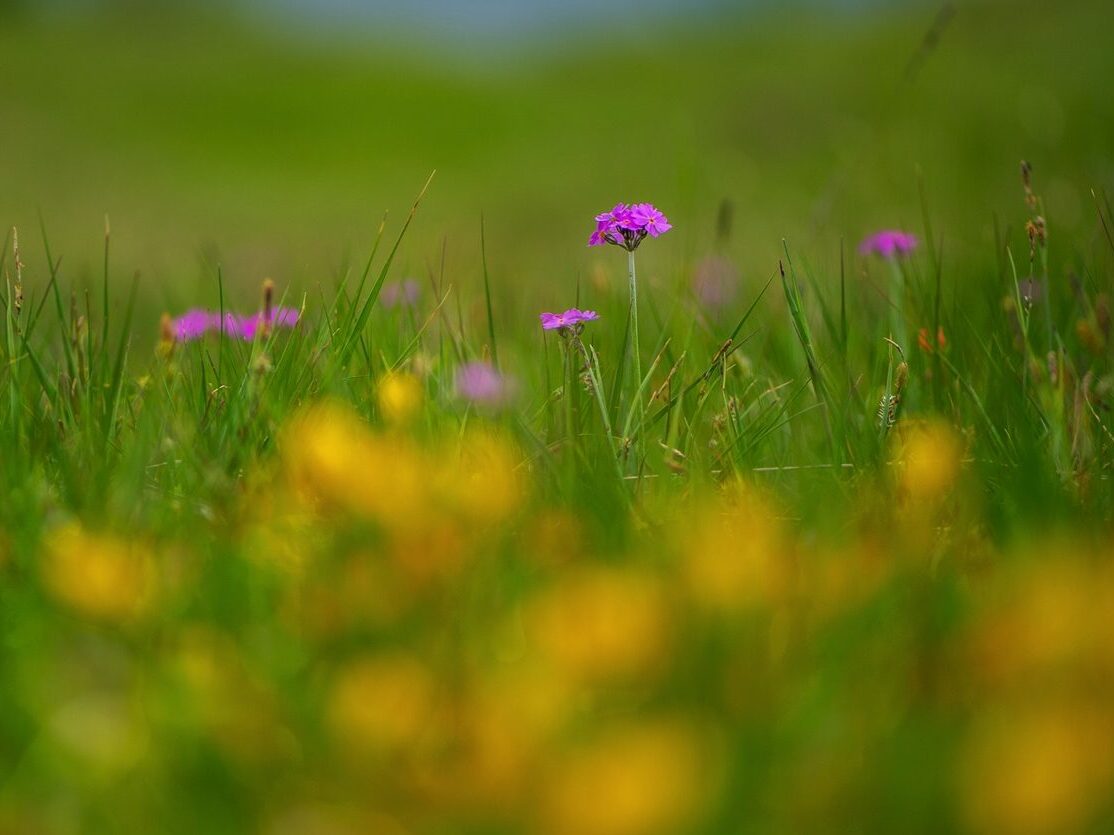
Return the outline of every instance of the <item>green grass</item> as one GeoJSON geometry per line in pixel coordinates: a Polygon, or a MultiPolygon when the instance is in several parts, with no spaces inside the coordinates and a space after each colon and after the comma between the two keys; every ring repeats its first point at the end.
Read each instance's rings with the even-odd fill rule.
{"type": "Polygon", "coordinates": [[[112,217],[118,266],[125,277],[140,269],[153,307],[188,305],[213,282],[198,262],[220,260],[241,304],[267,273],[283,283],[321,280],[365,247],[385,209],[400,213],[430,168],[441,170],[436,194],[403,255],[403,270],[423,277],[444,237],[450,272],[479,286],[479,216],[485,214],[496,303],[514,303],[510,287],[535,287],[539,299],[525,311],[562,302],[554,289],[587,274],[597,259],[573,250],[584,234],[584,217],[620,194],[649,197],[685,218],[678,256],[710,248],[718,202],[729,198],[737,209],[730,247],[754,285],[767,276],[783,237],[814,246],[823,266],[835,267],[840,237],[854,240],[877,226],[919,222],[918,169],[934,214],[946,219],[944,256],[984,253],[1015,191],[1017,160],[1029,158],[1044,181],[1050,216],[1085,249],[1095,224],[1088,190],[1109,178],[1110,106],[1095,80],[1110,75],[1111,61],[1102,41],[1103,3],[1072,2],[1054,11],[1036,3],[1005,13],[996,3],[963,3],[911,79],[903,76],[936,15],[933,7],[869,16],[760,17],[723,25],[698,21],[635,38],[616,31],[483,63],[385,43],[373,33],[356,43],[302,40],[224,20],[143,18],[0,26],[9,128],[0,139],[0,158],[7,160],[0,210],[8,224],[31,228],[41,210],[74,279],[99,270],[101,217],[112,217]],[[622,75],[648,79],[620,95],[607,92],[604,80],[622,75]]]}
{"type": "Polygon", "coordinates": [[[913,79],[899,80],[933,14],[685,26],[671,37],[596,42],[494,69],[298,44],[224,20],[183,19],[179,28],[106,20],[0,28],[15,130],[0,131],[0,156],[13,161],[0,203],[19,233],[5,236],[0,385],[0,832],[347,832],[470,833],[1107,832],[1114,817],[1110,626],[1114,373],[1110,318],[1114,251],[1109,152],[1114,124],[1098,78],[1110,74],[1100,4],[1016,8],[963,4],[913,79]],[[301,322],[251,340],[159,341],[158,313],[195,306],[252,313],[265,274],[301,322]],[[654,199],[677,228],[637,249],[638,331],[631,322],[625,252],[584,247],[594,213],[626,198],[654,199]],[[459,397],[454,374],[470,360],[490,360],[515,382],[507,407],[488,411],[459,397]],[[857,253],[862,234],[892,225],[916,232],[922,245],[899,263],[857,253]],[[537,312],[576,306],[600,311],[575,339],[541,331],[537,312]],[[693,278],[723,267],[741,277],[737,298],[704,306],[693,278]],[[383,288],[413,274],[422,288],[414,308],[385,306],[383,288]],[[634,67],[655,79],[618,97],[600,82],[634,67]],[[733,204],[734,229],[716,231],[725,198],[733,204]],[[1041,215],[1049,236],[1030,243],[1026,225],[1041,215]],[[1030,206],[1017,163],[1034,161],[1030,206]]]}

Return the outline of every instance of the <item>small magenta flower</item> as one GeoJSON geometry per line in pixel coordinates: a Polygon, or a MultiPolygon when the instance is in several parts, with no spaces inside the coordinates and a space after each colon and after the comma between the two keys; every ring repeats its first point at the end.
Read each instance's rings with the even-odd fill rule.
{"type": "Polygon", "coordinates": [[[195,340],[202,337],[213,327],[214,321],[213,314],[201,309],[192,309],[172,321],[172,326],[176,339],[181,342],[195,340]]]}
{"type": "Polygon", "coordinates": [[[544,330],[557,330],[564,335],[573,330],[578,334],[582,329],[584,323],[600,319],[597,312],[589,310],[581,310],[573,308],[559,314],[549,313],[542,313],[539,317],[544,330]]]}
{"type": "Polygon", "coordinates": [[[635,230],[644,230],[651,237],[656,238],[670,230],[672,226],[664,214],[650,203],[640,203],[632,206],[630,210],[630,217],[629,221],[635,230]]]}
{"type": "Polygon", "coordinates": [[[884,258],[888,259],[909,254],[918,246],[918,239],[912,234],[897,230],[883,230],[872,235],[863,240],[859,247],[859,253],[864,254],[875,254],[884,258]]]}
{"type": "Polygon", "coordinates": [[[509,380],[489,363],[481,360],[465,364],[458,369],[455,378],[457,395],[475,404],[493,408],[501,406],[509,399],[511,388],[509,380]]]}
{"type": "MultiPolygon", "coordinates": [[[[264,314],[258,313],[246,316],[232,313],[224,313],[223,320],[220,313],[193,308],[172,322],[177,341],[190,341],[198,339],[211,332],[220,332],[237,339],[253,341],[265,320],[264,314]]],[[[298,323],[299,311],[292,308],[279,307],[272,310],[267,320],[269,327],[292,328],[298,323]]]]}
{"type": "Polygon", "coordinates": [[[609,211],[600,214],[595,217],[596,228],[589,238],[589,246],[600,246],[606,244],[618,246],[633,252],[646,237],[658,237],[673,228],[664,214],[650,203],[626,204],[619,203],[609,211]]]}
{"type": "Polygon", "coordinates": [[[298,320],[298,311],[291,308],[277,308],[271,312],[269,319],[265,319],[264,314],[255,314],[248,316],[241,316],[231,315],[229,322],[226,326],[226,333],[246,341],[251,341],[255,339],[257,333],[266,321],[270,328],[277,327],[293,328],[298,320]]]}

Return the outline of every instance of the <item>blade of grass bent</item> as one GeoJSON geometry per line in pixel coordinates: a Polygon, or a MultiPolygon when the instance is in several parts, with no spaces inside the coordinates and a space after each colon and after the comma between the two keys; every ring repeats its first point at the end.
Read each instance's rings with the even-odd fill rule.
{"type": "MultiPolygon", "coordinates": [[[[360,312],[339,353],[338,359],[341,367],[348,363],[356,338],[362,333],[372,309],[403,239],[436,172],[433,171],[421,189],[403,225],[397,238],[366,299],[360,307],[360,312]]],[[[359,305],[359,296],[354,300],[359,305]]]]}

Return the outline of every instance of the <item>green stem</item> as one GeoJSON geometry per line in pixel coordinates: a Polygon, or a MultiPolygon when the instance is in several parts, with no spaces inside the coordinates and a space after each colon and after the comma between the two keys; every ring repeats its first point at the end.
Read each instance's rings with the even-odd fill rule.
{"type": "Polygon", "coordinates": [[[572,354],[568,347],[567,341],[563,341],[562,348],[562,357],[564,361],[564,379],[563,392],[565,427],[566,440],[572,447],[575,443],[575,434],[572,399],[574,387],[572,354]]]}
{"type": "MultiPolygon", "coordinates": [[[[634,387],[634,395],[638,409],[640,426],[645,422],[644,406],[641,397],[642,383],[638,321],[637,284],[634,250],[629,250],[628,255],[628,269],[630,300],[630,315],[632,348],[632,363],[634,387]]],[[[644,440],[641,436],[638,441],[639,457],[639,467],[643,454],[644,440]]]]}
{"type": "Polygon", "coordinates": [[[891,270],[890,297],[891,327],[891,338],[900,345],[905,346],[905,323],[904,316],[905,286],[904,275],[898,258],[896,256],[889,259],[891,270]]]}
{"type": "Polygon", "coordinates": [[[579,337],[575,337],[577,345],[584,357],[587,370],[590,376],[606,434],[608,447],[616,466],[618,478],[621,484],[623,476],[620,454],[614,447],[614,434],[602,388],[602,375],[600,371],[598,357],[592,347],[591,354],[579,337]]]}

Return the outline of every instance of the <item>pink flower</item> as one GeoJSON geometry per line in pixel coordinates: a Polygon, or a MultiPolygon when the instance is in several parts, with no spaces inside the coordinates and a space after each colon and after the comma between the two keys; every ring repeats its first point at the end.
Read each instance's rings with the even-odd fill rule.
{"type": "Polygon", "coordinates": [[[909,254],[918,246],[918,239],[912,234],[897,230],[882,230],[864,239],[858,248],[861,254],[875,254],[888,259],[909,254]]]}
{"type": "Polygon", "coordinates": [[[664,214],[650,203],[626,204],[619,203],[611,210],[595,216],[596,228],[589,238],[589,246],[598,246],[608,244],[619,246],[630,251],[635,250],[645,237],[658,237],[673,228],[664,214]]]}
{"type": "MultiPolygon", "coordinates": [[[[187,312],[173,321],[174,332],[178,341],[191,341],[202,337],[211,332],[220,332],[245,341],[253,341],[264,319],[263,314],[259,313],[246,316],[232,313],[225,313],[222,320],[220,313],[196,309],[187,312]]],[[[299,311],[292,308],[276,308],[270,315],[270,327],[292,328],[298,323],[299,311]]]]}
{"type": "Polygon", "coordinates": [[[194,340],[204,336],[213,325],[213,314],[201,309],[193,309],[172,321],[173,329],[176,339],[181,342],[194,340]]]}
{"type": "Polygon", "coordinates": [[[508,379],[488,362],[477,361],[465,364],[458,369],[455,377],[456,389],[459,396],[476,404],[491,407],[497,407],[503,405],[509,397],[511,387],[508,379]]]}
{"type": "Polygon", "coordinates": [[[582,311],[574,308],[559,314],[545,313],[539,314],[543,329],[548,330],[557,330],[565,332],[574,328],[579,332],[585,322],[598,320],[599,316],[595,311],[587,310],[582,311]]]}
{"type": "Polygon", "coordinates": [[[645,230],[650,236],[656,238],[673,228],[665,215],[650,203],[640,203],[633,205],[630,209],[629,222],[635,230],[645,230]]]}

